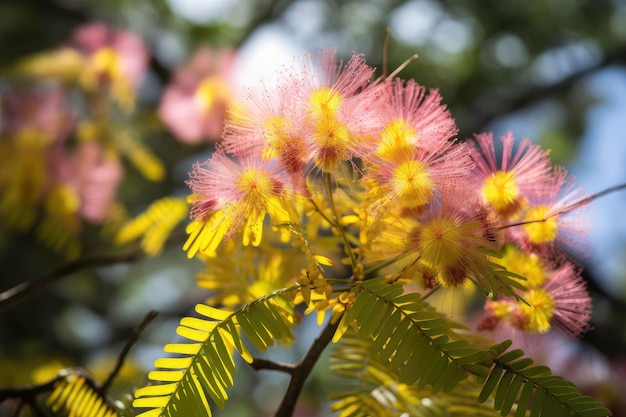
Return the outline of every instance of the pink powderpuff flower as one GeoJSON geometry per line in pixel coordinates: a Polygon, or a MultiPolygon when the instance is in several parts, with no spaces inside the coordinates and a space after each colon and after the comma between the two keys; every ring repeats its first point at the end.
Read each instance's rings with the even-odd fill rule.
{"type": "Polygon", "coordinates": [[[297,215],[291,201],[292,188],[287,174],[275,160],[264,160],[257,152],[232,158],[219,147],[210,160],[195,165],[187,182],[193,193],[189,198],[193,205],[190,215],[193,220],[186,229],[190,235],[183,248],[191,259],[198,251],[208,256],[215,256],[215,250],[224,238],[232,238],[243,232],[242,241],[244,245],[260,246],[264,220],[268,214],[275,226],[297,220],[297,215]]]}
{"type": "Polygon", "coordinates": [[[73,119],[65,103],[65,95],[62,89],[55,85],[46,85],[39,88],[17,89],[11,89],[4,93],[0,94],[0,135],[5,136],[12,136],[21,131],[37,132],[54,142],[58,142],[66,138],[73,125],[73,119]]]}
{"type": "Polygon", "coordinates": [[[333,172],[344,162],[361,157],[371,151],[367,145],[371,142],[366,139],[377,132],[380,127],[378,114],[380,93],[370,82],[374,70],[366,64],[362,56],[354,55],[344,66],[343,61],[337,61],[334,49],[321,50],[316,60],[306,55],[301,71],[289,73],[281,94],[293,97],[296,104],[300,106],[299,112],[304,115],[300,123],[302,127],[302,136],[306,142],[307,160],[324,172],[333,172]]]}
{"type": "Polygon", "coordinates": [[[142,39],[131,31],[113,29],[103,23],[98,22],[84,25],[74,31],[73,42],[74,47],[88,59],[88,63],[80,79],[82,86],[88,90],[94,90],[103,85],[109,86],[113,97],[122,105],[128,109],[132,108],[134,97],[134,91],[142,80],[147,66],[149,57],[147,49],[142,39]]]}
{"type": "Polygon", "coordinates": [[[484,133],[475,135],[475,144],[472,148],[472,158],[476,164],[473,177],[480,189],[485,202],[493,207],[500,216],[511,217],[518,213],[523,207],[527,199],[539,194],[543,194],[547,183],[546,179],[550,174],[552,167],[548,152],[533,144],[527,139],[523,139],[514,151],[515,139],[510,131],[499,138],[502,145],[501,155],[496,155],[494,140],[492,133],[484,133]]]}
{"type": "Polygon", "coordinates": [[[278,94],[267,89],[262,83],[258,88],[244,90],[237,106],[229,110],[224,129],[222,146],[230,153],[237,155],[253,152],[259,152],[263,159],[276,159],[286,171],[297,190],[304,195],[310,195],[306,183],[307,148],[303,135],[301,123],[303,115],[296,112],[299,106],[294,102],[294,98],[278,87],[278,94]]]}
{"type": "Polygon", "coordinates": [[[235,59],[235,53],[230,50],[218,50],[207,47],[200,47],[186,64],[175,71],[172,82],[166,87],[159,106],[158,113],[163,122],[180,141],[187,143],[198,143],[204,140],[215,141],[219,139],[223,129],[226,110],[232,100],[231,84],[233,84],[232,77],[235,59]]]}
{"type": "Polygon", "coordinates": [[[393,161],[374,153],[365,159],[366,178],[374,179],[380,188],[377,193],[378,199],[371,208],[377,209],[381,208],[396,209],[401,211],[419,209],[427,204],[434,198],[440,198],[449,189],[456,189],[474,166],[469,156],[469,151],[464,143],[456,143],[445,141],[435,145],[431,144],[427,147],[418,147],[412,146],[405,149],[403,157],[398,154],[393,157],[393,161]]]}
{"type": "Polygon", "coordinates": [[[413,80],[406,82],[400,79],[394,79],[379,85],[383,95],[382,104],[378,110],[383,127],[376,139],[377,155],[392,162],[399,158],[403,159],[408,150],[416,148],[429,152],[437,152],[445,144],[456,135],[458,130],[455,122],[447,108],[442,102],[442,98],[438,91],[432,89],[428,91],[413,80]]]}
{"type": "Polygon", "coordinates": [[[117,190],[123,176],[123,169],[117,157],[108,154],[101,144],[94,142],[83,143],[71,154],[59,149],[51,155],[50,166],[55,175],[54,183],[68,185],[73,191],[80,202],[78,212],[81,217],[87,221],[96,224],[101,223],[105,220],[115,200],[117,190]]]}
{"type": "Polygon", "coordinates": [[[46,159],[51,150],[60,147],[71,131],[73,120],[67,109],[63,92],[56,84],[45,84],[26,88],[16,87],[0,93],[0,215],[10,226],[20,230],[27,230],[36,220],[50,181],[50,173],[46,165],[46,159]]]}
{"type": "Polygon", "coordinates": [[[516,240],[522,249],[528,252],[535,253],[547,261],[558,264],[561,259],[573,256],[584,257],[588,255],[589,245],[586,238],[591,222],[588,210],[587,199],[581,188],[577,186],[575,178],[567,173],[563,167],[557,166],[553,170],[552,175],[546,178],[546,183],[540,192],[536,192],[528,198],[527,206],[520,217],[520,222],[510,225],[507,229],[512,238],[516,240]]]}
{"type": "Polygon", "coordinates": [[[592,301],[586,287],[586,283],[581,276],[581,268],[570,262],[566,262],[563,266],[561,266],[545,284],[543,289],[555,300],[554,311],[552,322],[555,326],[571,337],[578,337],[590,329],[589,322],[592,310],[592,301]]]}
{"type": "Polygon", "coordinates": [[[131,31],[114,29],[101,22],[97,22],[81,26],[75,30],[73,38],[76,48],[84,54],[94,60],[93,69],[97,71],[99,76],[110,76],[114,73],[118,73],[133,86],[137,87],[144,76],[148,60],[148,51],[142,39],[131,31]]]}
{"type": "Polygon", "coordinates": [[[86,220],[93,223],[102,223],[107,217],[112,206],[115,201],[118,187],[123,177],[123,169],[118,158],[113,155],[107,155],[105,150],[99,143],[85,143],[78,148],[74,156],[77,177],[76,186],[81,202],[80,214],[86,220]]]}
{"type": "Polygon", "coordinates": [[[589,322],[592,308],[591,299],[586,289],[586,284],[581,276],[581,268],[568,261],[553,272],[543,286],[536,288],[531,288],[519,294],[527,303],[507,297],[494,301],[489,299],[485,305],[485,315],[476,328],[480,331],[495,331],[501,339],[510,338],[521,346],[530,345],[534,343],[540,343],[544,338],[534,336],[546,334],[555,328],[565,335],[576,338],[589,330],[589,322]]]}
{"type": "Polygon", "coordinates": [[[622,354],[614,357],[608,357],[593,346],[583,341],[573,341],[563,337],[559,338],[552,337],[547,344],[537,355],[539,361],[549,366],[553,373],[563,377],[577,386],[584,395],[590,395],[597,399],[617,415],[623,416],[623,413],[617,414],[618,410],[626,410],[626,385],[622,383],[626,378],[626,363],[622,354]]]}
{"type": "Polygon", "coordinates": [[[472,190],[458,188],[455,192],[444,195],[440,202],[433,201],[427,206],[422,214],[417,217],[419,224],[415,229],[409,232],[410,237],[409,250],[419,254],[420,262],[435,275],[438,283],[444,286],[457,287],[464,285],[468,279],[472,280],[486,293],[514,295],[501,280],[501,268],[492,262],[487,253],[497,252],[501,248],[502,242],[490,219],[492,217],[472,190]]]}

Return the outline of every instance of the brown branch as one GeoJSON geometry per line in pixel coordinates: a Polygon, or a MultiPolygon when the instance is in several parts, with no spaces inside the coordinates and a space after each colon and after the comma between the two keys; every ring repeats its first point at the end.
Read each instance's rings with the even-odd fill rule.
{"type": "Polygon", "coordinates": [[[0,311],[8,308],[12,306],[33,294],[72,274],[86,269],[95,268],[134,261],[143,255],[141,249],[136,249],[126,253],[93,257],[78,260],[64,265],[44,276],[33,280],[22,283],[1,293],[0,294],[0,311]]]}
{"type": "Polygon", "coordinates": [[[292,364],[281,363],[272,361],[266,359],[258,358],[253,358],[253,362],[249,365],[255,370],[271,370],[278,371],[290,374],[293,374],[294,370],[295,370],[296,366],[292,364]]]}
{"type": "MultiPolygon", "coordinates": [[[[10,415],[13,417],[19,417],[23,408],[23,407],[25,403],[23,402],[25,401],[19,400],[17,404],[14,408],[13,413],[10,415]]],[[[39,413],[39,410],[34,410],[36,416],[44,415],[39,413]]]]}
{"type": "Polygon", "coordinates": [[[8,399],[18,399],[20,402],[15,411],[14,416],[18,416],[24,405],[28,405],[37,417],[44,417],[47,415],[37,401],[37,396],[42,393],[52,391],[56,383],[66,377],[60,375],[47,382],[42,384],[21,388],[9,388],[0,390],[0,403],[1,403],[8,399]]]}
{"type": "Polygon", "coordinates": [[[498,229],[504,229],[527,225],[529,224],[545,222],[552,218],[561,216],[569,213],[589,204],[592,201],[609,194],[626,189],[626,182],[606,189],[599,192],[588,195],[572,202],[573,203],[568,204],[561,209],[550,214],[550,215],[540,219],[523,221],[508,224],[498,227],[498,229]]]}
{"type": "Polygon", "coordinates": [[[292,0],[272,0],[271,3],[261,10],[257,10],[253,18],[247,26],[239,38],[232,46],[237,49],[246,42],[257,29],[263,25],[268,24],[277,19],[282,15],[291,1],[292,0]]]}
{"type": "MultiPolygon", "coordinates": [[[[148,313],[137,327],[133,331],[131,336],[118,356],[115,366],[109,375],[106,381],[101,385],[96,381],[81,368],[74,369],[70,372],[80,375],[84,379],[86,384],[99,394],[107,403],[112,408],[114,407],[113,403],[108,399],[107,392],[116,376],[118,375],[131,348],[136,342],[144,329],[158,314],[154,309],[148,313]]],[[[67,376],[64,374],[59,376],[46,383],[21,389],[11,388],[0,390],[0,403],[8,398],[16,398],[20,399],[22,404],[28,404],[38,416],[44,416],[38,402],[36,400],[36,396],[42,393],[53,390],[56,383],[67,376]]]]}
{"type": "Polygon", "coordinates": [[[27,403],[30,403],[30,399],[34,398],[38,395],[44,392],[51,391],[56,383],[66,377],[60,375],[45,383],[31,386],[24,388],[12,388],[0,389],[0,403],[9,398],[19,398],[23,400],[27,403]]]}
{"type": "Polygon", "coordinates": [[[555,84],[529,89],[522,94],[506,102],[501,103],[491,112],[475,115],[475,121],[474,126],[470,127],[469,132],[483,132],[492,121],[502,116],[510,114],[518,110],[522,109],[535,102],[560,93],[569,89],[577,82],[587,76],[605,68],[612,64],[626,61],[626,47],[608,52],[603,59],[592,65],[571,74],[555,84]]]}
{"type": "Polygon", "coordinates": [[[293,415],[297,400],[302,390],[307,379],[320,356],[326,347],[331,341],[340,321],[338,320],[334,323],[329,323],[325,328],[317,339],[313,343],[309,350],[300,362],[295,365],[291,371],[291,378],[283,399],[274,417],[290,417],[293,415]]]}
{"type": "Polygon", "coordinates": [[[133,330],[131,336],[118,356],[116,364],[106,380],[102,385],[100,392],[105,395],[112,383],[114,379],[118,374],[121,369],[125,359],[131,348],[137,341],[140,335],[148,324],[159,314],[156,310],[151,310],[144,318],[140,324],[133,330]]]}
{"type": "Polygon", "coordinates": [[[114,379],[119,373],[126,357],[131,348],[136,342],[140,334],[145,328],[158,314],[156,311],[150,311],[133,331],[131,336],[118,356],[116,364],[106,380],[102,385],[93,379],[86,371],[81,368],[74,368],[58,375],[57,377],[45,383],[23,388],[9,388],[0,390],[0,403],[10,398],[19,400],[18,409],[21,409],[25,403],[30,407],[37,416],[45,417],[46,414],[37,401],[37,395],[54,390],[56,384],[67,377],[68,373],[78,375],[84,379],[86,385],[98,393],[111,409],[114,409],[114,404],[108,397],[106,392],[110,387],[114,379]]]}

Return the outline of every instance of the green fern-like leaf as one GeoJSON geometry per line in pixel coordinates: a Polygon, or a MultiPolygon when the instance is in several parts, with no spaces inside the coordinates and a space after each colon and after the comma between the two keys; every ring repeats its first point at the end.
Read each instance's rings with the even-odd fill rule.
{"type": "Polygon", "coordinates": [[[145,178],[151,181],[161,181],[165,176],[165,168],[163,162],[154,154],[150,148],[141,143],[135,135],[128,129],[118,132],[112,137],[118,150],[130,160],[130,161],[145,178]]]}
{"type": "MultiPolygon", "coordinates": [[[[518,301],[525,302],[519,295],[519,291],[525,291],[526,287],[523,283],[527,278],[509,271],[499,264],[492,262],[488,262],[489,267],[484,270],[481,276],[485,282],[476,281],[486,294],[496,300],[502,295],[516,298],[518,301]]],[[[502,255],[496,252],[486,252],[486,254],[495,257],[501,257],[502,255]]]]}
{"type": "Polygon", "coordinates": [[[477,374],[487,375],[488,369],[484,364],[486,357],[486,350],[476,349],[452,330],[460,326],[451,322],[444,316],[433,309],[416,293],[405,294],[401,285],[387,283],[382,279],[374,279],[360,283],[358,287],[359,293],[354,303],[344,319],[348,323],[355,323],[360,338],[372,338],[371,351],[375,353],[377,359],[389,369],[399,369],[399,381],[408,385],[417,384],[418,389],[422,389],[429,384],[433,392],[452,390],[466,376],[468,369],[477,374]]]}
{"type": "Polygon", "coordinates": [[[56,383],[52,392],[46,401],[46,405],[57,415],[61,416],[84,417],[115,417],[119,416],[117,411],[107,400],[79,370],[63,370],[64,377],[56,383]]]}
{"type": "Polygon", "coordinates": [[[408,385],[398,382],[398,372],[387,367],[378,361],[371,351],[369,341],[359,338],[354,334],[349,332],[334,349],[330,359],[335,362],[331,367],[332,372],[339,376],[348,388],[332,394],[330,398],[335,401],[331,408],[334,412],[339,412],[339,417],[392,416],[435,417],[464,417],[470,415],[478,417],[494,417],[498,414],[489,403],[479,404],[475,402],[481,387],[472,379],[466,379],[460,382],[452,393],[439,392],[435,397],[429,389],[419,389],[414,385],[408,385]]]}
{"type": "MultiPolygon", "coordinates": [[[[500,350],[494,360],[494,365],[484,382],[478,400],[483,402],[493,396],[495,410],[499,411],[501,415],[505,415],[515,408],[515,417],[525,416],[529,413],[529,417],[555,417],[562,416],[591,417],[605,417],[613,415],[610,411],[596,402],[593,398],[582,395],[574,385],[561,377],[553,375],[548,367],[540,365],[533,366],[533,360],[524,356],[523,350],[516,349],[504,353],[500,350]]],[[[510,343],[500,345],[507,348],[510,343]]]]}
{"type": "Polygon", "coordinates": [[[119,245],[123,245],[142,237],[141,245],[145,252],[152,256],[159,254],[163,247],[165,242],[175,227],[188,215],[189,207],[185,200],[180,198],[165,197],[155,201],[142,213],[122,226],[115,237],[115,243],[119,245]]]}
{"type": "Polygon", "coordinates": [[[233,386],[233,375],[235,371],[234,349],[247,361],[251,363],[252,357],[241,337],[241,329],[257,350],[264,351],[277,340],[290,340],[292,336],[293,313],[291,303],[284,297],[294,289],[286,289],[271,293],[245,305],[235,312],[224,311],[202,304],[196,305],[196,311],[201,317],[185,317],[181,321],[176,333],[187,339],[189,343],[165,345],[164,351],[178,356],[159,359],[154,363],[156,370],[149,373],[148,378],[161,384],[146,386],[136,391],[133,406],[140,408],[151,408],[138,417],[178,417],[211,416],[209,397],[222,408],[228,399],[227,390],[233,386]]]}

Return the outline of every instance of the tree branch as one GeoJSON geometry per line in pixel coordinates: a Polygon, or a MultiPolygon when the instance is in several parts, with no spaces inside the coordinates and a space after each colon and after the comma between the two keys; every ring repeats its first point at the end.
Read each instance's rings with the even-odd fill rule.
{"type": "Polygon", "coordinates": [[[101,388],[101,393],[106,394],[114,379],[121,369],[125,359],[131,348],[137,341],[140,335],[148,324],[159,314],[156,310],[151,310],[144,318],[140,324],[133,330],[131,336],[118,356],[116,364],[114,368],[109,375],[107,379],[103,384],[101,388]]]}
{"type": "Polygon", "coordinates": [[[16,399],[20,401],[15,411],[14,416],[19,416],[21,410],[25,404],[28,405],[37,417],[47,417],[45,412],[37,401],[37,397],[39,394],[53,390],[56,383],[66,377],[61,375],[60,375],[45,383],[24,388],[9,388],[0,390],[0,403],[1,403],[10,398],[16,399]]]}
{"type": "Polygon", "coordinates": [[[12,388],[0,389],[0,403],[9,398],[19,398],[23,400],[28,403],[38,395],[44,392],[51,391],[56,383],[65,377],[60,375],[45,383],[24,388],[12,388]]]}
{"type": "Polygon", "coordinates": [[[295,365],[291,371],[291,378],[283,399],[274,417],[292,417],[296,403],[305,383],[313,368],[323,351],[331,341],[340,321],[338,320],[334,323],[329,323],[320,335],[313,343],[309,350],[302,360],[295,365]]]}
{"type": "Polygon", "coordinates": [[[604,58],[593,65],[582,69],[566,77],[559,82],[548,86],[543,86],[526,90],[525,93],[506,102],[502,102],[498,106],[494,106],[493,111],[489,111],[482,114],[477,114],[474,119],[476,122],[470,127],[469,132],[483,132],[492,121],[502,116],[507,115],[524,108],[534,102],[557,94],[567,90],[577,82],[587,76],[607,67],[612,64],[626,61],[626,48],[620,48],[606,54],[604,58]]]}
{"type": "MultiPolygon", "coordinates": [[[[137,327],[133,331],[131,336],[118,356],[116,364],[105,382],[101,385],[96,381],[86,372],[81,368],[74,368],[68,372],[78,375],[84,379],[86,384],[99,394],[108,404],[112,409],[114,406],[107,396],[107,391],[110,387],[114,379],[119,373],[126,357],[131,348],[136,342],[140,334],[145,328],[158,314],[154,309],[148,313],[137,327]]],[[[20,400],[20,409],[24,404],[28,404],[38,417],[46,415],[37,400],[37,395],[54,390],[56,384],[60,381],[67,377],[67,373],[59,374],[57,377],[45,383],[24,388],[9,388],[0,390],[0,404],[7,399],[12,398],[20,400]]]]}
{"type": "Polygon", "coordinates": [[[76,272],[87,269],[107,266],[134,261],[143,255],[142,251],[139,248],[126,253],[81,259],[64,265],[44,276],[33,280],[22,283],[1,293],[0,294],[0,311],[7,309],[31,295],[76,272]]]}
{"type": "Polygon", "coordinates": [[[292,364],[281,363],[268,360],[260,358],[253,358],[253,362],[249,365],[255,370],[271,370],[278,371],[290,374],[293,374],[294,370],[295,370],[296,366],[292,364]]]}

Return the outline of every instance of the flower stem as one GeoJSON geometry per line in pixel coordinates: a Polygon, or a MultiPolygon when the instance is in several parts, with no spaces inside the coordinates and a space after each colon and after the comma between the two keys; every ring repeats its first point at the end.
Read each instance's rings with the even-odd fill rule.
{"type": "Polygon", "coordinates": [[[333,224],[337,229],[342,238],[344,243],[345,251],[350,258],[352,268],[355,269],[357,264],[357,261],[348,238],[346,235],[345,230],[341,227],[334,202],[331,177],[330,173],[324,173],[325,185],[326,190],[329,203],[333,216],[333,224]]]}

